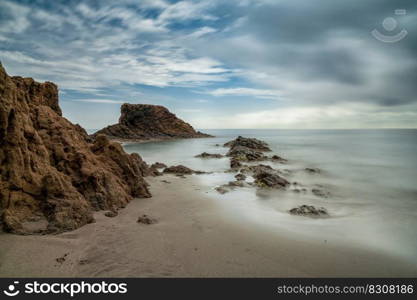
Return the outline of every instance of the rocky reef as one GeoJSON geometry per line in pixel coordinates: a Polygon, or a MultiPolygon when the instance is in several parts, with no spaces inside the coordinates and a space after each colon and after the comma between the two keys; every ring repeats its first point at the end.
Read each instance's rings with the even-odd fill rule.
{"type": "Polygon", "coordinates": [[[197,131],[189,124],[180,119],[166,108],[162,106],[145,104],[130,104],[126,103],[121,106],[121,115],[117,124],[108,126],[100,130],[92,136],[103,134],[107,136],[111,139],[124,140],[134,140],[138,141],[149,140],[160,140],[176,138],[193,138],[210,137],[210,135],[197,131]]]}
{"type": "MultiPolygon", "coordinates": [[[[93,144],[84,129],[78,125],[73,124],[63,117],[58,102],[58,87],[51,82],[39,83],[30,78],[9,77],[0,63],[0,217],[2,228],[7,231],[20,234],[43,233],[55,233],[74,229],[93,221],[93,211],[98,210],[114,211],[124,206],[135,197],[151,197],[143,177],[149,174],[148,167],[138,154],[126,154],[120,144],[109,141],[105,135],[97,135],[93,144]]],[[[127,122],[132,119],[126,110],[122,119],[127,122]]]]}

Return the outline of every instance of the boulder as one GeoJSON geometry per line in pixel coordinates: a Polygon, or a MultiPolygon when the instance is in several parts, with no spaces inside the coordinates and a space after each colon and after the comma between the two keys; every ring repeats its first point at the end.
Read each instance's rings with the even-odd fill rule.
{"type": "Polygon", "coordinates": [[[221,158],[224,156],[220,154],[212,154],[205,152],[204,152],[200,154],[195,156],[195,157],[200,158],[217,158],[215,159],[221,158]]]}
{"type": "Polygon", "coordinates": [[[187,174],[191,174],[195,173],[195,171],[189,168],[182,165],[176,165],[178,166],[173,166],[165,168],[163,172],[165,173],[169,173],[182,175],[187,174]]]}
{"type": "Polygon", "coordinates": [[[254,182],[256,186],[263,188],[278,188],[280,189],[285,188],[290,185],[290,182],[289,182],[284,178],[280,176],[274,172],[263,170],[254,173],[253,177],[256,178],[254,182]]]}
{"type": "Polygon", "coordinates": [[[144,225],[149,225],[157,223],[157,220],[154,218],[147,216],[149,215],[144,214],[138,218],[137,223],[146,224],[144,225]]]}
{"type": "Polygon", "coordinates": [[[242,165],[237,159],[233,158],[231,158],[230,161],[230,165],[231,169],[237,169],[241,167],[242,167],[242,165]]]}
{"type": "Polygon", "coordinates": [[[244,146],[234,146],[227,152],[226,156],[231,157],[238,161],[257,161],[266,160],[267,158],[263,153],[244,146]]]}
{"type": "Polygon", "coordinates": [[[322,207],[318,208],[317,208],[313,206],[305,205],[301,205],[301,206],[294,208],[289,211],[290,214],[295,215],[303,216],[316,217],[328,217],[329,215],[326,209],[322,207]]]}
{"type": "Polygon", "coordinates": [[[255,138],[247,138],[240,136],[234,140],[228,142],[224,144],[225,147],[229,147],[232,148],[238,146],[240,146],[259,151],[271,151],[271,150],[266,142],[259,140],[255,138]]]}

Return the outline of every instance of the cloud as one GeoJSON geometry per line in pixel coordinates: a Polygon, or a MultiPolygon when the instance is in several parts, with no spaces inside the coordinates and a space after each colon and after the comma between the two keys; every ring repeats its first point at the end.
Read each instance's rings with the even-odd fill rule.
{"type": "Polygon", "coordinates": [[[282,93],[276,90],[261,89],[247,88],[240,87],[236,88],[221,88],[209,91],[206,93],[208,94],[219,97],[220,96],[251,96],[257,98],[274,99],[278,99],[282,94],[282,93]]]}
{"type": "Polygon", "coordinates": [[[379,128],[413,128],[417,127],[417,112],[415,106],[409,108],[413,109],[407,111],[387,109],[382,109],[377,106],[364,104],[366,105],[334,105],[323,107],[308,106],[304,107],[284,107],[273,110],[263,110],[252,112],[234,114],[223,116],[214,115],[196,118],[189,121],[199,128],[208,128],[215,129],[230,128],[245,129],[249,128],[280,129],[329,129],[327,128],[342,129],[379,128]]]}
{"type": "Polygon", "coordinates": [[[27,18],[30,11],[28,7],[21,5],[8,1],[4,0],[0,2],[0,32],[16,33],[20,33],[26,30],[30,25],[30,23],[27,18]]]}
{"type": "MultiPolygon", "coordinates": [[[[327,126],[331,127],[368,126],[386,126],[416,126],[410,119],[414,113],[417,101],[417,40],[412,30],[417,24],[417,4],[411,0],[355,0],[338,3],[332,0],[300,1],[283,0],[189,1],[148,0],[92,1],[85,2],[59,1],[46,5],[44,1],[18,1],[2,0],[0,4],[0,59],[12,75],[30,76],[41,81],[55,81],[59,86],[66,104],[77,98],[76,108],[89,103],[120,103],[116,99],[152,99],[153,103],[160,101],[174,109],[184,109],[192,101],[194,111],[204,107],[204,113],[212,116],[205,119],[195,119],[199,127],[228,126],[243,126],[237,119],[247,118],[250,126],[327,126]],[[370,33],[374,29],[389,34],[394,34],[403,27],[410,33],[404,40],[393,44],[386,44],[374,39],[370,33]],[[398,26],[392,33],[384,31],[382,21],[389,16],[397,18],[398,26]],[[407,16],[396,16],[393,11],[398,8],[407,9],[407,16]],[[261,102],[256,99],[280,100],[261,102]]],[[[97,114],[107,107],[109,115],[112,106],[98,105],[97,114]]]]}

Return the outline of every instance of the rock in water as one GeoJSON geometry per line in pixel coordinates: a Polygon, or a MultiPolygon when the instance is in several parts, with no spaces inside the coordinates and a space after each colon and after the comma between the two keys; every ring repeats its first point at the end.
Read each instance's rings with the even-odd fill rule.
{"type": "Polygon", "coordinates": [[[130,140],[166,139],[175,138],[190,138],[211,137],[209,135],[196,131],[191,125],[178,118],[166,108],[162,106],[145,104],[130,104],[126,103],[121,106],[121,115],[118,124],[111,125],[100,130],[93,135],[104,134],[111,139],[130,140]]]}
{"type": "Polygon", "coordinates": [[[195,156],[197,158],[214,158],[218,159],[223,157],[223,155],[219,154],[212,154],[205,152],[204,152],[200,154],[195,156]]]}
{"type": "Polygon", "coordinates": [[[237,146],[240,146],[259,151],[271,151],[271,150],[266,142],[259,140],[255,138],[247,138],[240,136],[234,140],[228,142],[223,145],[227,147],[233,148],[237,146]]]}
{"type": "Polygon", "coordinates": [[[145,164],[138,154],[127,155],[120,144],[111,142],[103,135],[97,135],[94,144],[89,143],[88,135],[79,125],[75,125],[63,117],[58,102],[58,90],[56,85],[50,82],[39,83],[30,78],[9,77],[0,63],[0,212],[3,229],[10,232],[25,234],[33,233],[25,224],[41,217],[47,225],[43,232],[60,232],[74,229],[93,221],[92,210],[110,210],[124,206],[134,197],[151,197],[143,177],[145,164]]]}
{"type": "Polygon", "coordinates": [[[258,187],[265,188],[285,188],[290,185],[290,182],[289,182],[284,178],[280,176],[274,172],[263,170],[256,172],[253,176],[255,179],[255,183],[258,187]]]}
{"type": "Polygon", "coordinates": [[[318,208],[317,208],[313,206],[305,205],[301,205],[301,206],[294,208],[289,211],[291,213],[290,214],[303,216],[318,217],[325,217],[329,216],[329,215],[326,209],[322,207],[318,208]]]}
{"type": "Polygon", "coordinates": [[[173,166],[165,168],[163,172],[165,173],[180,174],[194,174],[195,172],[195,171],[189,168],[182,165],[177,165],[179,166],[173,166]]]}

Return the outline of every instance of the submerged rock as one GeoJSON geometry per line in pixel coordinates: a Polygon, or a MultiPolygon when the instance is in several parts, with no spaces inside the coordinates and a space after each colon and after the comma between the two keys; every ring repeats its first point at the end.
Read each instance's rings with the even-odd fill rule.
{"type": "Polygon", "coordinates": [[[319,197],[326,198],[328,198],[330,195],[330,193],[321,189],[313,188],[312,191],[313,194],[319,197]]]}
{"type": "Polygon", "coordinates": [[[318,208],[317,208],[313,206],[305,205],[301,205],[301,206],[294,208],[289,211],[290,214],[302,216],[319,217],[325,217],[329,216],[329,215],[326,209],[322,207],[318,208]]]}
{"type": "Polygon", "coordinates": [[[200,154],[195,156],[195,157],[200,158],[217,158],[215,159],[221,158],[224,156],[220,154],[212,154],[205,152],[204,152],[200,154]]]}
{"type": "Polygon", "coordinates": [[[240,146],[259,151],[271,151],[271,150],[266,142],[259,140],[255,138],[247,138],[240,136],[234,140],[228,142],[223,145],[227,147],[233,148],[237,146],[240,146]]]}
{"type": "Polygon", "coordinates": [[[317,173],[321,173],[321,170],[317,168],[305,168],[305,171],[308,173],[312,174],[317,173]]]}
{"type": "Polygon", "coordinates": [[[241,173],[238,174],[234,176],[238,181],[242,181],[246,180],[246,175],[245,175],[241,173]]]}
{"type": "Polygon", "coordinates": [[[222,186],[219,187],[216,187],[215,189],[218,193],[223,194],[227,193],[228,192],[230,191],[222,186]]]}
{"type": "Polygon", "coordinates": [[[82,126],[73,124],[63,117],[58,102],[58,87],[51,82],[39,83],[30,78],[9,77],[0,63],[0,221],[5,231],[23,234],[33,233],[25,223],[32,222],[35,216],[41,216],[47,225],[44,233],[60,232],[74,229],[94,221],[92,211],[124,207],[131,200],[136,197],[150,197],[151,195],[143,178],[145,172],[144,163],[138,154],[127,154],[119,143],[110,142],[104,135],[97,135],[93,144],[82,126]]]}

